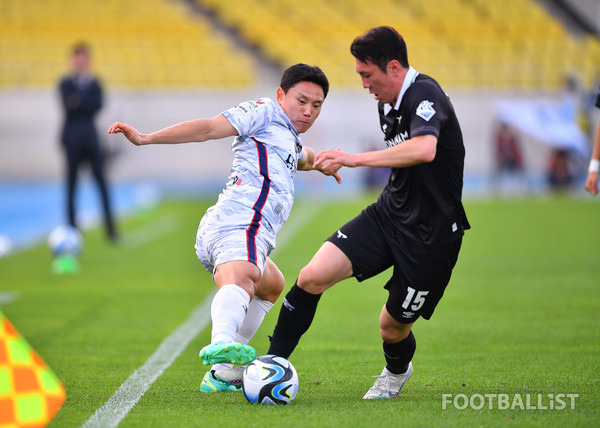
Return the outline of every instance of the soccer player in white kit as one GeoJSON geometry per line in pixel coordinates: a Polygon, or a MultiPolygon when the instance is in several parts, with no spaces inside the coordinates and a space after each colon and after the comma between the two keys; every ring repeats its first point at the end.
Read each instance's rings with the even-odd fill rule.
{"type": "MultiPolygon", "coordinates": [[[[204,364],[213,366],[203,379],[201,391],[209,392],[237,390],[241,388],[241,369],[232,365],[247,364],[256,357],[256,352],[248,343],[284,288],[284,276],[268,256],[275,247],[275,237],[289,216],[294,201],[294,187],[293,180],[296,170],[312,170],[316,153],[310,148],[302,145],[299,134],[307,132],[318,116],[329,89],[328,80],[320,68],[303,64],[295,64],[284,71],[276,96],[276,101],[266,98],[241,103],[210,119],[204,118],[179,123],[150,134],[142,134],[129,125],[117,121],[109,127],[109,134],[121,133],[135,145],[199,142],[235,136],[233,143],[234,160],[229,180],[214,206],[210,207],[200,222],[195,245],[198,258],[212,275],[218,289],[211,306],[212,331],[211,342],[200,351],[200,358],[204,364]]],[[[333,177],[341,183],[339,175],[334,172],[333,177]]]]}

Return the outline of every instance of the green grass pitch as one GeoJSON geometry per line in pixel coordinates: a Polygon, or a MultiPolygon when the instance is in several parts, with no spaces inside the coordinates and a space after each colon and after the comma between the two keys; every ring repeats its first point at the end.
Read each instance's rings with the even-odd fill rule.
{"type": "MultiPolygon", "coordinates": [[[[339,284],[323,295],[313,325],[291,358],[300,376],[300,390],[290,407],[251,406],[240,393],[200,394],[199,385],[206,368],[199,362],[198,351],[209,341],[210,327],[205,328],[151,387],[121,422],[120,427],[283,426],[287,427],[464,426],[600,426],[600,206],[597,200],[566,198],[515,200],[468,200],[465,204],[473,229],[467,232],[453,277],[431,321],[418,320],[414,328],[417,344],[413,377],[396,400],[363,401],[362,396],[384,366],[377,317],[385,298],[386,273],[360,284],[352,279],[339,284]],[[578,394],[563,410],[544,408],[556,394],[578,394]],[[480,403],[485,394],[506,394],[512,408],[499,408],[495,401],[480,403]],[[533,401],[519,406],[515,397],[533,401]],[[463,410],[465,399],[474,403],[463,410]],[[443,410],[444,396],[451,400],[443,410]]],[[[0,308],[60,377],[67,387],[67,400],[50,427],[80,427],[194,310],[215,289],[210,277],[197,260],[193,247],[197,225],[208,203],[196,201],[168,201],[160,205],[151,218],[132,217],[123,221],[124,240],[117,248],[107,243],[101,230],[87,231],[79,273],[58,275],[51,271],[51,255],[45,244],[0,260],[0,293],[16,292],[16,299],[0,308]]],[[[300,200],[282,234],[289,228],[291,236],[271,255],[286,277],[286,291],[326,237],[373,198],[326,204],[300,200]],[[307,224],[293,228],[302,219],[307,224]]],[[[259,353],[265,353],[280,306],[279,300],[252,342],[259,353]]]]}

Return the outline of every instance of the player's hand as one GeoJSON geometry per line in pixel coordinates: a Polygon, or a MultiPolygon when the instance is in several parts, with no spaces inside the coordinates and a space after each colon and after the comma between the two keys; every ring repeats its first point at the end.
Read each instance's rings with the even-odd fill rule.
{"type": "Polygon", "coordinates": [[[350,167],[356,167],[357,165],[352,154],[342,151],[339,149],[328,149],[320,152],[316,157],[314,164],[319,167],[336,168],[336,171],[343,166],[350,167]]]}
{"type": "Polygon", "coordinates": [[[338,176],[337,172],[342,166],[355,167],[356,165],[351,154],[344,152],[339,149],[334,150],[326,150],[321,152],[317,155],[313,166],[327,175],[337,176],[336,179],[341,185],[341,177],[338,181],[339,174],[338,176]]]}
{"type": "Polygon", "coordinates": [[[109,127],[108,134],[114,134],[121,133],[132,143],[137,146],[143,145],[144,144],[142,136],[136,129],[129,125],[119,122],[115,122],[109,127]]]}
{"type": "Polygon", "coordinates": [[[599,174],[594,172],[590,172],[588,175],[585,185],[585,189],[592,195],[594,195],[598,194],[598,184],[599,174]]]}
{"type": "Polygon", "coordinates": [[[314,168],[326,175],[333,176],[340,185],[342,180],[338,173],[342,166],[349,166],[344,162],[344,158],[350,156],[346,153],[338,149],[334,150],[326,150],[321,152],[317,155],[313,164],[314,168]]]}
{"type": "Polygon", "coordinates": [[[336,172],[329,172],[324,170],[320,168],[314,168],[319,171],[325,175],[334,177],[336,181],[338,184],[342,184],[342,179],[340,175],[336,172]]]}

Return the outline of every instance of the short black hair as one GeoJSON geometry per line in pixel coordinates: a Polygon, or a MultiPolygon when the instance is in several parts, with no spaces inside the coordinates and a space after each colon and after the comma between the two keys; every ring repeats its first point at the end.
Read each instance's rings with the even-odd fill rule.
{"type": "Polygon", "coordinates": [[[363,62],[370,62],[378,66],[385,73],[387,65],[391,60],[397,60],[403,68],[409,68],[407,49],[405,41],[401,35],[393,28],[388,26],[380,26],[371,29],[364,34],[355,38],[351,45],[350,50],[353,56],[357,59],[363,62]]]}
{"type": "Polygon", "coordinates": [[[88,43],[84,41],[79,41],[73,45],[71,49],[71,53],[74,55],[81,54],[89,54],[91,49],[88,43]]]}
{"type": "Polygon", "coordinates": [[[289,89],[299,82],[305,81],[314,83],[322,87],[324,94],[324,99],[327,96],[329,88],[329,83],[327,78],[323,71],[317,66],[312,66],[302,63],[298,63],[287,68],[282,75],[280,86],[286,94],[289,89]]]}

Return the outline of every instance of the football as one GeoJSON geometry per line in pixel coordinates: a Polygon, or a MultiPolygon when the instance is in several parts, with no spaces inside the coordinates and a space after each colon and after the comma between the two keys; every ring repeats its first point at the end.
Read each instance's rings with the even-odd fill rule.
{"type": "Polygon", "coordinates": [[[287,359],[273,355],[266,355],[258,357],[248,365],[244,371],[242,388],[246,398],[250,403],[274,405],[286,405],[291,403],[294,399],[297,393],[299,384],[297,372],[292,364],[287,359]]]}
{"type": "Polygon", "coordinates": [[[69,225],[62,225],[55,228],[50,234],[47,243],[54,255],[59,256],[76,256],[81,252],[83,245],[83,238],[78,229],[69,225]]]}

